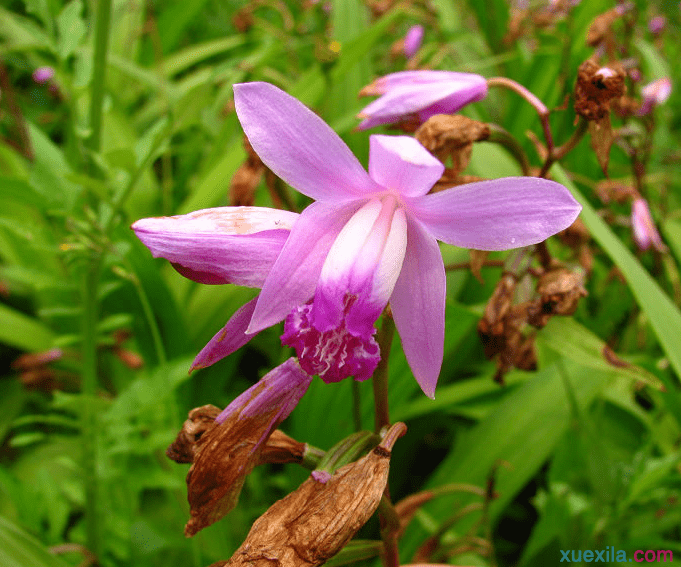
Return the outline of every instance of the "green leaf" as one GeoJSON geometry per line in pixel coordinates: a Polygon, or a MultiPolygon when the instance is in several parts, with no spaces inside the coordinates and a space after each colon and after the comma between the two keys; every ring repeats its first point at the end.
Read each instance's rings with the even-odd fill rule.
{"type": "Polygon", "coordinates": [[[218,39],[195,45],[172,54],[165,59],[158,67],[166,77],[172,77],[184,71],[195,64],[243,45],[245,41],[244,37],[239,35],[235,35],[218,39]]]}
{"type": "MultiPolygon", "coordinates": [[[[676,375],[681,377],[681,312],[634,256],[622,243],[567,176],[559,165],[554,165],[551,171],[554,179],[567,187],[582,206],[581,218],[595,239],[621,271],[641,308],[645,311],[649,321],[676,375]]],[[[681,401],[675,393],[676,387],[670,384],[666,384],[669,395],[664,397],[673,405],[673,412],[677,420],[681,423],[681,401]]]]}
{"type": "Polygon", "coordinates": [[[14,309],[3,304],[0,304],[0,342],[13,346],[22,350],[31,351],[39,351],[49,349],[52,345],[54,336],[51,330],[39,321],[14,309]]]}
{"type": "Polygon", "coordinates": [[[59,32],[58,47],[58,53],[62,60],[66,60],[76,49],[85,35],[87,29],[85,24],[82,19],[83,6],[81,0],[73,0],[65,6],[57,17],[57,27],[59,32]]]}
{"type": "MultiPolygon", "coordinates": [[[[480,423],[459,437],[453,451],[444,459],[428,483],[431,488],[455,482],[484,486],[491,471],[500,463],[506,463],[497,470],[495,487],[500,496],[490,506],[490,518],[493,522],[521,489],[537,472],[550,456],[559,440],[570,423],[573,415],[571,402],[566,390],[566,380],[569,381],[574,397],[580,407],[588,406],[608,380],[612,378],[612,373],[599,371],[566,360],[560,365],[553,365],[530,375],[521,386],[509,395],[480,423]]],[[[452,497],[442,496],[427,506],[428,512],[439,521],[454,514],[452,497]]],[[[418,535],[415,527],[410,529],[405,537],[406,553],[413,552],[424,534],[418,535]]],[[[457,496],[459,505],[466,505],[460,501],[465,497],[457,496]]],[[[518,371],[507,374],[510,379],[518,371]]]]}
{"type": "Polygon", "coordinates": [[[0,564],[4,567],[69,567],[66,563],[48,551],[45,546],[8,519],[0,516],[0,564]]]}
{"type": "Polygon", "coordinates": [[[613,364],[606,359],[604,353],[607,345],[582,325],[570,317],[553,317],[537,336],[537,344],[554,351],[569,359],[598,370],[607,371],[612,371],[636,382],[641,381],[658,389],[663,389],[663,384],[656,376],[642,368],[632,365],[622,366],[613,364]]]}

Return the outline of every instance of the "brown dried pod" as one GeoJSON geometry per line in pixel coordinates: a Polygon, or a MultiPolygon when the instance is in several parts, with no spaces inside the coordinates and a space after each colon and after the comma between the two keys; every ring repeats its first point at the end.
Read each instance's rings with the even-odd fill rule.
{"type": "Polygon", "coordinates": [[[451,155],[453,173],[458,176],[468,165],[472,151],[473,142],[489,139],[490,130],[488,125],[461,115],[453,115],[441,114],[430,117],[416,132],[415,136],[418,141],[435,156],[443,162],[451,155]]]}
{"type": "Polygon", "coordinates": [[[609,116],[611,101],[624,95],[626,91],[625,82],[625,72],[618,64],[612,64],[607,67],[602,67],[593,60],[588,60],[580,65],[575,90],[575,112],[589,121],[598,121],[609,116]]]}
{"type": "Polygon", "coordinates": [[[188,419],[184,422],[182,430],[178,434],[174,442],[170,445],[166,451],[166,455],[172,460],[178,463],[193,463],[196,452],[197,443],[205,432],[213,428],[215,425],[214,421],[221,411],[218,407],[209,404],[189,410],[188,419]]]}
{"type": "Polygon", "coordinates": [[[476,279],[482,284],[484,285],[484,281],[481,272],[482,268],[490,253],[489,251],[483,251],[471,249],[469,251],[471,272],[476,279]]]}
{"type": "Polygon", "coordinates": [[[343,548],[347,543],[376,510],[384,492],[388,477],[390,452],[396,439],[406,431],[406,426],[400,422],[392,426],[380,444],[363,458],[340,468],[323,483],[311,476],[295,491],[271,506],[253,525],[246,539],[225,566],[274,567],[308,567],[321,565],[343,548]]]}
{"type": "Polygon", "coordinates": [[[63,349],[55,348],[50,350],[34,353],[26,353],[16,358],[11,364],[12,369],[23,370],[42,367],[52,362],[60,360],[64,355],[63,349]]]}
{"type": "Polygon", "coordinates": [[[603,203],[607,204],[611,202],[614,202],[622,204],[628,202],[636,197],[637,193],[635,189],[631,184],[616,180],[605,179],[598,182],[595,189],[596,194],[603,203]]]}
{"type": "Polygon", "coordinates": [[[564,267],[560,267],[555,269],[547,271],[540,277],[536,288],[541,297],[543,311],[552,315],[572,315],[576,310],[580,299],[588,295],[587,291],[584,287],[584,279],[582,274],[571,271],[564,267]]]}
{"type": "Polygon", "coordinates": [[[207,429],[197,441],[193,463],[187,475],[188,496],[191,517],[185,528],[185,535],[190,536],[221,518],[236,505],[245,478],[261,460],[266,441],[277,426],[288,416],[307,389],[313,378],[301,369],[296,359],[291,358],[265,376],[256,384],[237,398],[215,418],[216,425],[207,429]]]}
{"type": "Polygon", "coordinates": [[[496,354],[504,350],[506,342],[504,338],[505,330],[505,324],[504,319],[511,309],[513,298],[518,282],[517,278],[513,273],[505,272],[495,287],[495,289],[486,306],[484,314],[478,325],[478,332],[484,347],[486,356],[491,359],[496,354]]]}
{"type": "Polygon", "coordinates": [[[586,42],[589,46],[595,47],[604,42],[611,44],[614,40],[614,34],[612,28],[613,23],[625,14],[633,5],[629,2],[625,2],[606,12],[597,16],[593,21],[587,33],[586,42]]]}
{"type": "Polygon", "coordinates": [[[236,171],[231,179],[229,191],[229,201],[232,206],[252,206],[255,198],[255,192],[262,178],[265,168],[259,157],[254,151],[248,139],[244,136],[243,144],[248,156],[245,161],[236,171]]]}
{"type": "Polygon", "coordinates": [[[275,430],[270,436],[265,445],[260,457],[258,464],[273,463],[281,464],[288,463],[299,463],[303,461],[306,449],[306,444],[297,441],[280,430],[275,430]]]}

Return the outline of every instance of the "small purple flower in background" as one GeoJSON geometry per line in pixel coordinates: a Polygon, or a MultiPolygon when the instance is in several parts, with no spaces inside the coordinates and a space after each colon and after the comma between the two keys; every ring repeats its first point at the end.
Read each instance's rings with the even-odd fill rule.
{"type": "Polygon", "coordinates": [[[239,208],[223,208],[226,221],[221,223],[221,208],[185,216],[138,220],[132,227],[154,254],[181,264],[181,273],[199,281],[249,281],[262,292],[239,310],[194,360],[194,368],[211,364],[242,346],[259,331],[285,319],[283,342],[295,347],[302,369],[331,383],[352,375],[361,380],[370,377],[380,358],[373,325],[389,301],[407,360],[422,390],[432,398],[442,363],[444,342],[445,271],[437,240],[478,250],[504,250],[537,243],[572,224],[582,208],[561,184],[538,178],[508,178],[465,185],[428,195],[445,168],[412,137],[371,136],[368,174],[338,135],[327,124],[297,100],[268,83],[249,83],[234,85],[236,113],[251,144],[264,163],[285,182],[315,200],[290,224],[293,213],[245,207],[235,223],[239,208]],[[249,278],[245,250],[259,246],[265,259],[252,256],[253,276],[249,278]],[[191,224],[210,216],[210,223],[191,224]],[[250,218],[265,219],[259,225],[250,218]],[[233,245],[235,254],[226,252],[233,245]]]}
{"type": "Polygon", "coordinates": [[[358,117],[363,119],[358,128],[362,130],[385,124],[395,123],[415,116],[422,123],[435,114],[449,114],[457,111],[467,104],[481,100],[487,95],[487,83],[485,77],[474,74],[442,71],[421,70],[417,71],[403,71],[387,75],[376,80],[361,91],[359,96],[381,96],[361,111],[358,117]]]}
{"type": "Polygon", "coordinates": [[[48,82],[54,77],[55,73],[54,69],[48,66],[44,66],[35,69],[32,74],[32,77],[35,82],[39,84],[43,84],[48,82]]]}
{"type": "Polygon", "coordinates": [[[671,96],[672,85],[671,81],[667,76],[647,84],[642,90],[643,101],[641,106],[638,111],[639,116],[649,114],[654,107],[663,103],[671,96]]]}
{"type": "Polygon", "coordinates": [[[424,35],[424,29],[422,25],[413,25],[407,32],[404,39],[404,45],[403,49],[405,56],[409,59],[415,55],[422,43],[424,35]]]}
{"type": "Polygon", "coordinates": [[[666,27],[667,21],[664,16],[657,16],[650,19],[648,24],[648,28],[651,33],[655,35],[658,35],[663,32],[666,27]]]}
{"type": "Polygon", "coordinates": [[[643,197],[637,197],[632,204],[632,212],[631,219],[634,239],[640,250],[644,251],[652,246],[656,250],[661,252],[666,250],[666,247],[662,241],[653,221],[647,202],[643,197]]]}

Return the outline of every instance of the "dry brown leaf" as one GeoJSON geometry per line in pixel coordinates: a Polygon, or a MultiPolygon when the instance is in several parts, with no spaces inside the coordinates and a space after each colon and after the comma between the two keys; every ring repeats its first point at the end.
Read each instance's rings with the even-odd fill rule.
{"type": "Polygon", "coordinates": [[[321,565],[343,548],[377,508],[386,486],[388,476],[390,451],[396,439],[406,431],[404,424],[399,423],[392,426],[381,443],[363,458],[340,468],[324,484],[310,477],[294,492],[272,505],[253,525],[246,539],[225,566],[274,567],[308,567],[321,565]]]}

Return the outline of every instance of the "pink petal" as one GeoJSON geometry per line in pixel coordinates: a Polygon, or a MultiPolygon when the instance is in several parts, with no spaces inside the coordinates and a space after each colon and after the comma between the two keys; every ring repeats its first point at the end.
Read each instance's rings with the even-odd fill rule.
{"type": "Polygon", "coordinates": [[[410,27],[405,36],[404,41],[404,53],[407,58],[411,58],[418,50],[422,44],[424,33],[424,29],[422,25],[415,25],[410,27]]]}
{"type": "Polygon", "coordinates": [[[295,358],[290,358],[267,374],[254,385],[230,403],[214,420],[218,423],[222,423],[233,414],[238,413],[240,417],[267,416],[268,421],[259,440],[253,448],[253,452],[266,440],[274,429],[291,413],[307,390],[312,380],[312,376],[303,371],[295,358]]]}
{"type": "Polygon", "coordinates": [[[293,228],[282,250],[272,268],[263,286],[248,332],[253,333],[275,324],[284,319],[292,309],[307,302],[313,295],[326,257],[333,243],[347,221],[365,202],[359,200],[344,204],[316,202],[312,204],[303,211],[293,228]]]}
{"type": "Polygon", "coordinates": [[[439,247],[435,239],[416,220],[408,219],[408,238],[407,249],[402,269],[390,300],[396,327],[400,335],[405,355],[415,377],[425,394],[433,398],[442,363],[444,346],[444,318],[446,287],[445,272],[439,247]]]}
{"type": "Polygon", "coordinates": [[[486,80],[482,76],[458,73],[459,77],[453,79],[428,82],[422,82],[418,79],[411,83],[402,80],[392,81],[396,86],[391,85],[381,97],[371,103],[360,112],[359,117],[364,119],[357,128],[362,130],[379,125],[398,121],[416,114],[423,120],[436,113],[452,113],[457,111],[467,104],[481,100],[486,96],[487,90],[486,80]],[[430,111],[432,106],[435,110],[430,111]]]}
{"type": "Polygon", "coordinates": [[[254,82],[234,85],[236,113],[251,144],[264,163],[277,175],[300,192],[316,200],[339,201],[352,199],[380,190],[367,174],[363,167],[340,137],[320,118],[296,99],[268,83],[254,82]]]}
{"type": "Polygon", "coordinates": [[[281,250],[298,215],[287,211],[254,207],[224,207],[197,211],[183,216],[147,218],[135,222],[132,227],[138,237],[151,251],[153,256],[168,259],[181,274],[200,283],[215,284],[231,283],[260,288],[281,250]]]}
{"type": "Polygon", "coordinates": [[[472,183],[412,199],[410,210],[437,239],[461,247],[482,250],[503,250],[535,244],[570,226],[581,211],[581,207],[566,188],[555,182],[538,178],[520,177],[472,183]]]}
{"type": "Polygon", "coordinates": [[[246,330],[253,314],[258,297],[256,297],[239,308],[220,331],[213,337],[199,353],[194,360],[190,369],[190,373],[194,370],[208,367],[234,352],[249,342],[258,333],[246,334],[246,330]]]}
{"type": "Polygon", "coordinates": [[[401,269],[406,248],[407,234],[405,211],[397,207],[397,199],[392,195],[381,200],[375,199],[366,204],[346,223],[330,250],[322,269],[314,300],[313,323],[316,329],[323,332],[340,327],[343,320],[349,333],[368,340],[375,332],[374,324],[388,302],[401,269]]]}
{"type": "Polygon", "coordinates": [[[393,73],[380,77],[368,86],[363,88],[360,94],[367,96],[381,95],[386,93],[389,89],[403,86],[426,85],[431,85],[439,83],[464,82],[476,82],[485,81],[484,77],[475,74],[434,70],[413,70],[411,71],[402,71],[393,73]]]}
{"type": "Polygon", "coordinates": [[[380,185],[403,195],[414,197],[426,194],[440,178],[445,168],[443,164],[429,153],[416,139],[408,136],[394,136],[372,135],[370,139],[369,172],[370,176],[380,185]]]}

